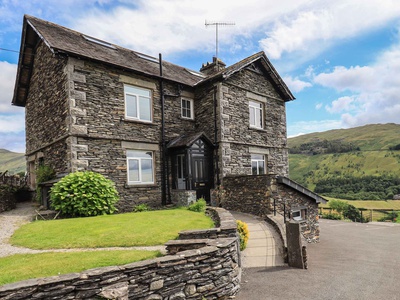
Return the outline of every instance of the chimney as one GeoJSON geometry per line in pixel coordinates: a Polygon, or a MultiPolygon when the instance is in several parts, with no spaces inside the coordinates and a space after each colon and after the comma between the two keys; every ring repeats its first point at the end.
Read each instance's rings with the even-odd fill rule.
{"type": "Polygon", "coordinates": [[[226,67],[226,64],[224,63],[219,59],[215,57],[213,57],[213,62],[211,63],[207,62],[207,64],[202,64],[202,69],[201,67],[200,72],[206,74],[206,75],[210,75],[214,74],[218,72],[226,67]]]}

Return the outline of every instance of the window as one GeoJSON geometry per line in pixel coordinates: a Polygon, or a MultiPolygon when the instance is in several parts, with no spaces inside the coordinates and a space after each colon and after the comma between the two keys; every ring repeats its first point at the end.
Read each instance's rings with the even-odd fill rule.
{"type": "Polygon", "coordinates": [[[251,154],[251,159],[252,175],[258,175],[265,174],[265,156],[261,154],[251,154]]]}
{"type": "Polygon", "coordinates": [[[249,107],[250,123],[250,127],[261,128],[263,128],[263,104],[259,102],[253,101],[249,101],[249,107]]]}
{"type": "Polygon", "coordinates": [[[307,211],[307,209],[305,208],[293,208],[291,212],[292,219],[296,221],[301,221],[306,219],[307,211]]]}
{"type": "Polygon", "coordinates": [[[193,100],[191,99],[181,99],[181,114],[182,118],[194,119],[193,106],[193,100]]]}
{"type": "Polygon", "coordinates": [[[152,151],[127,150],[127,155],[128,177],[128,184],[149,184],[154,183],[153,156],[154,156],[152,151]]]}
{"type": "Polygon", "coordinates": [[[124,85],[125,103],[125,118],[130,119],[138,120],[146,122],[152,122],[152,110],[151,91],[147,89],[136,87],[134,86],[124,85]]]}

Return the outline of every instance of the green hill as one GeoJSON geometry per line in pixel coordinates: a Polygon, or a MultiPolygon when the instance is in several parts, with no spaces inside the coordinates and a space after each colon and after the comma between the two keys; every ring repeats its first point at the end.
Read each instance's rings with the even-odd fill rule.
{"type": "Polygon", "coordinates": [[[323,191],[325,195],[347,196],[347,199],[369,197],[375,199],[390,198],[393,194],[400,193],[400,189],[394,188],[397,184],[397,178],[400,178],[400,150],[395,150],[400,148],[400,124],[374,124],[348,129],[333,130],[308,134],[288,139],[289,155],[290,178],[318,192],[323,191]],[[351,181],[350,185],[342,183],[351,181]]]}
{"type": "Polygon", "coordinates": [[[26,171],[26,164],[25,157],[24,153],[17,153],[9,151],[4,149],[0,149],[0,173],[2,173],[8,170],[9,174],[15,174],[26,171]]]}

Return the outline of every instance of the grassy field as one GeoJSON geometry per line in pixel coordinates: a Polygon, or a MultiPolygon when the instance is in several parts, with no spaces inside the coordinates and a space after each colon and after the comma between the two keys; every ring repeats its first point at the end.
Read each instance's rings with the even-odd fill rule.
{"type": "MultiPolygon", "coordinates": [[[[339,200],[347,202],[358,208],[373,209],[378,209],[399,210],[400,212],[400,200],[389,200],[383,201],[353,200],[348,200],[338,199],[326,197],[327,200],[333,199],[335,200],[339,200]]],[[[328,202],[327,204],[320,204],[321,207],[329,207],[329,206],[328,202]]]]}
{"type": "MultiPolygon", "coordinates": [[[[392,211],[396,211],[400,213],[400,200],[373,201],[364,200],[348,200],[338,199],[326,197],[328,201],[329,200],[338,200],[346,202],[360,209],[366,209],[366,211],[363,211],[363,216],[367,218],[371,221],[377,221],[388,215],[384,212],[378,210],[385,210],[388,212],[392,211]]],[[[322,208],[329,208],[329,202],[326,204],[320,204],[319,206],[322,208]]],[[[396,222],[400,224],[400,218],[397,218],[396,222]]],[[[327,213],[327,210],[322,210],[323,213],[327,213]]]]}
{"type": "Polygon", "coordinates": [[[77,248],[122,247],[160,245],[171,239],[175,239],[178,235],[179,231],[192,229],[209,228],[213,227],[213,222],[203,214],[190,211],[183,209],[173,209],[169,210],[164,210],[99,216],[87,218],[82,218],[66,219],[47,221],[38,221],[27,224],[18,229],[10,240],[13,245],[27,247],[33,249],[54,249],[77,248]]]}
{"type": "Polygon", "coordinates": [[[121,265],[162,256],[159,251],[142,251],[134,250],[128,251],[122,250],[120,251],[99,251],[77,252],[72,252],[54,253],[56,252],[37,254],[19,254],[6,257],[0,259],[0,285],[33,278],[47,277],[61,274],[65,274],[84,271],[88,269],[107,266],[121,265]]]}

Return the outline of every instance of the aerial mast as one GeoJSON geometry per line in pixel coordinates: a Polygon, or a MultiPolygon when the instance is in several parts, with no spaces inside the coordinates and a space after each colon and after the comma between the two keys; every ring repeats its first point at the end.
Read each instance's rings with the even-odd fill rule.
{"type": "Polygon", "coordinates": [[[206,27],[211,26],[215,26],[216,30],[216,64],[218,67],[218,27],[221,26],[232,26],[236,24],[233,22],[208,22],[206,19],[205,24],[206,27]]]}

